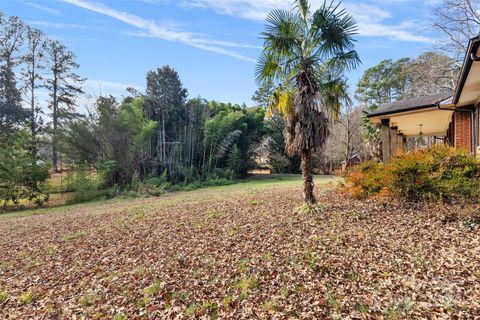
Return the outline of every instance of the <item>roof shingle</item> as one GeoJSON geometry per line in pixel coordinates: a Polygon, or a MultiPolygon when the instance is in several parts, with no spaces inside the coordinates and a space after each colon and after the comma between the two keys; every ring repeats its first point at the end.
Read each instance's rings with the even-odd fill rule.
{"type": "Polygon", "coordinates": [[[440,102],[452,96],[452,93],[448,92],[445,92],[417,98],[406,99],[398,101],[385,103],[380,105],[377,109],[369,114],[368,117],[378,116],[383,115],[416,109],[425,108],[434,106],[440,102]]]}

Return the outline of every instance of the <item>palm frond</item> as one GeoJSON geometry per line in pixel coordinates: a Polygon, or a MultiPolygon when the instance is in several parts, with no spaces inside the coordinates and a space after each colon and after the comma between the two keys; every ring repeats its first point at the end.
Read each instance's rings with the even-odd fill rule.
{"type": "Polygon", "coordinates": [[[308,0],[295,0],[294,5],[297,9],[302,17],[304,21],[306,21],[308,17],[310,9],[310,6],[308,0]]]}
{"type": "Polygon", "coordinates": [[[269,98],[269,102],[268,104],[266,113],[266,117],[269,118],[274,114],[277,112],[277,108],[280,94],[281,94],[281,89],[279,85],[272,93],[270,97],[269,98]]]}
{"type": "Polygon", "coordinates": [[[278,86],[273,92],[270,98],[269,104],[267,108],[266,116],[269,117],[276,113],[280,113],[283,117],[287,119],[293,115],[295,110],[294,109],[294,96],[293,89],[289,88],[288,83],[283,86],[278,86]]]}
{"type": "Polygon", "coordinates": [[[348,87],[346,82],[343,78],[339,77],[329,77],[319,88],[318,97],[320,101],[320,105],[324,110],[332,119],[337,120],[339,115],[342,104],[352,103],[348,94],[348,87]]]}
{"type": "Polygon", "coordinates": [[[257,64],[255,70],[255,77],[258,83],[267,82],[271,81],[275,79],[276,75],[279,71],[279,62],[277,56],[268,51],[263,51],[258,59],[257,64]]]}
{"type": "Polygon", "coordinates": [[[294,97],[293,92],[289,89],[288,88],[281,92],[281,93],[278,100],[277,110],[287,119],[293,115],[294,111],[293,105],[294,97]]]}
{"type": "Polygon", "coordinates": [[[361,62],[357,52],[355,50],[351,50],[347,52],[339,52],[333,57],[324,62],[331,69],[344,70],[349,71],[355,69],[361,62]]]}
{"type": "Polygon", "coordinates": [[[357,31],[357,25],[355,19],[343,9],[339,9],[339,3],[333,7],[333,2],[328,6],[325,4],[314,13],[312,19],[312,23],[311,36],[319,47],[317,53],[325,56],[334,54],[341,51],[348,51],[353,49],[354,45],[354,41],[353,37],[357,31]]]}
{"type": "Polygon", "coordinates": [[[285,10],[273,10],[267,15],[266,20],[267,23],[266,28],[266,32],[262,33],[262,37],[264,40],[264,47],[269,50],[273,50],[282,55],[290,55],[292,51],[300,49],[303,36],[301,18],[297,13],[285,10]]]}

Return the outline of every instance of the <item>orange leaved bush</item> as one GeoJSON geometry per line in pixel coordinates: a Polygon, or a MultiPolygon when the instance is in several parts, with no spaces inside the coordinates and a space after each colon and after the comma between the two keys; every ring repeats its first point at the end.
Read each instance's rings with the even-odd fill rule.
{"type": "Polygon", "coordinates": [[[474,202],[478,201],[480,194],[480,162],[473,156],[463,150],[459,150],[443,145],[438,145],[428,148],[407,153],[397,157],[387,164],[370,161],[361,164],[353,169],[346,178],[354,195],[358,197],[365,197],[389,193],[399,198],[410,201],[440,201],[444,202],[459,201],[465,201],[474,202]]]}

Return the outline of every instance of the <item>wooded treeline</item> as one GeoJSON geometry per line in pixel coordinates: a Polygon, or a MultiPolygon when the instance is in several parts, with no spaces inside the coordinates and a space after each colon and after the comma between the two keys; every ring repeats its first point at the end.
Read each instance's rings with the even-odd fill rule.
{"type": "MultiPolygon", "coordinates": [[[[121,98],[111,96],[87,97],[82,90],[84,79],[77,74],[78,66],[74,53],[58,40],[50,39],[39,30],[29,26],[17,17],[7,17],[2,14],[0,25],[0,198],[5,205],[27,199],[40,203],[48,199],[46,182],[51,172],[93,172],[99,183],[93,189],[124,188],[138,188],[138,183],[151,182],[155,185],[218,183],[245,177],[248,170],[259,166],[258,158],[262,151],[262,141],[268,137],[279,146],[283,145],[282,126],[269,126],[264,121],[264,108],[205,100],[200,97],[188,99],[188,91],[183,86],[178,73],[167,65],[146,74],[146,92],[141,92],[129,87],[129,94],[121,98]],[[82,100],[82,112],[77,111],[82,100]]],[[[73,191],[87,186],[88,178],[70,184],[65,191],[73,191]]],[[[283,165],[277,171],[298,170],[289,165],[283,165]]],[[[285,153],[279,148],[279,154],[285,153]]]]}
{"type": "Polygon", "coordinates": [[[126,97],[120,103],[112,96],[98,98],[93,112],[84,117],[76,119],[64,133],[65,153],[72,163],[85,163],[98,170],[103,170],[107,177],[103,182],[109,187],[116,185],[127,186],[136,178],[142,181],[155,176],[164,176],[171,184],[220,179],[234,179],[244,177],[248,169],[254,167],[254,146],[263,135],[264,128],[263,124],[264,112],[262,108],[249,108],[228,103],[210,102],[200,98],[186,99],[187,91],[183,88],[178,75],[172,68],[166,66],[148,73],[146,94],[139,94],[135,97],[126,97]]]}
{"type": "Polygon", "coordinates": [[[58,171],[58,144],[59,134],[75,116],[75,100],[77,95],[82,93],[81,85],[84,80],[76,74],[78,66],[75,60],[75,55],[59,40],[47,38],[40,30],[30,27],[17,17],[7,17],[0,11],[0,196],[6,206],[7,201],[17,202],[24,198],[40,203],[48,198],[42,195],[42,185],[48,177],[49,166],[39,151],[47,145],[50,145],[52,167],[58,171]],[[43,107],[39,98],[39,89],[48,96],[43,107]]]}

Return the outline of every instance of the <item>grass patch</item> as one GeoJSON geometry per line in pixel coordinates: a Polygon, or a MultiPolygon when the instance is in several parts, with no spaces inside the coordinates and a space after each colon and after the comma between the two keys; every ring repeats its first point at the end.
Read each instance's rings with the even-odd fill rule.
{"type": "Polygon", "coordinates": [[[148,287],[144,289],[144,293],[146,297],[151,297],[155,295],[159,292],[161,291],[162,287],[161,283],[157,281],[156,281],[153,283],[148,287]]]}
{"type": "Polygon", "coordinates": [[[62,237],[63,240],[68,241],[74,240],[78,238],[84,237],[86,234],[86,232],[80,231],[81,232],[76,232],[68,234],[62,237]]]}
{"type": "Polygon", "coordinates": [[[112,320],[126,320],[129,318],[126,315],[122,314],[115,314],[112,318],[112,320]]]}
{"type": "Polygon", "coordinates": [[[207,212],[207,217],[211,219],[215,219],[220,217],[225,214],[223,213],[225,212],[218,210],[214,210],[207,212]]]}
{"type": "Polygon", "coordinates": [[[202,311],[209,316],[210,319],[214,320],[218,318],[218,306],[216,302],[210,300],[206,300],[201,306],[202,311]]]}
{"type": "Polygon", "coordinates": [[[47,252],[51,255],[56,255],[58,252],[58,246],[54,244],[49,244],[47,247],[47,252]]]}
{"type": "Polygon", "coordinates": [[[245,273],[248,269],[248,266],[250,262],[250,259],[246,258],[241,258],[239,262],[237,268],[237,272],[241,274],[245,273]]]}
{"type": "Polygon", "coordinates": [[[6,290],[2,290],[1,292],[0,290],[0,304],[6,302],[8,300],[9,296],[8,292],[6,290]]]}
{"type": "Polygon", "coordinates": [[[93,305],[100,301],[100,297],[98,294],[94,293],[86,293],[88,294],[84,294],[80,299],[80,304],[84,307],[88,307],[93,305]]]}
{"type": "Polygon", "coordinates": [[[199,308],[199,304],[197,303],[192,303],[188,305],[187,308],[184,309],[183,314],[183,315],[187,317],[191,317],[195,316],[198,308],[199,308]]]}
{"type": "Polygon", "coordinates": [[[295,212],[301,214],[318,214],[324,212],[324,206],[323,206],[319,204],[310,204],[306,203],[295,209],[295,212]]]}
{"type": "Polygon", "coordinates": [[[337,299],[333,292],[329,291],[328,290],[327,297],[327,302],[328,304],[332,309],[339,310],[341,306],[339,301],[337,299]]]}
{"type": "Polygon", "coordinates": [[[18,299],[18,304],[20,305],[24,305],[31,304],[33,301],[33,296],[32,292],[28,291],[20,295],[18,299]]]}
{"type": "Polygon", "coordinates": [[[239,295],[241,300],[244,300],[248,298],[250,292],[254,289],[259,287],[259,284],[257,279],[252,277],[248,277],[240,280],[234,287],[240,291],[239,295]]]}
{"type": "MultiPolygon", "coordinates": [[[[190,194],[190,190],[195,190],[191,193],[202,197],[206,193],[215,197],[221,194],[228,194],[234,192],[241,192],[250,191],[254,194],[263,189],[268,188],[274,188],[286,186],[300,186],[302,182],[301,175],[295,174],[285,174],[283,175],[255,175],[245,180],[230,181],[229,184],[221,185],[211,185],[205,184],[198,188],[188,189],[180,187],[173,189],[166,193],[165,197],[178,191],[184,194],[190,194]]],[[[85,203],[69,204],[64,204],[64,201],[60,201],[61,205],[45,208],[33,208],[11,212],[0,213],[0,219],[5,218],[12,218],[25,217],[34,215],[63,213],[67,210],[72,211],[80,210],[85,207],[89,207],[93,204],[97,204],[101,205],[106,204],[124,203],[128,202],[137,201],[141,202],[142,198],[135,199],[118,197],[111,199],[104,199],[93,200],[85,203]]],[[[327,175],[320,175],[314,177],[315,186],[325,185],[331,183],[343,182],[343,178],[327,175]]],[[[67,194],[63,194],[62,198],[67,194]]]]}
{"type": "Polygon", "coordinates": [[[266,311],[272,312],[276,310],[277,308],[277,301],[273,298],[271,299],[270,299],[261,304],[261,308],[266,311]]]}

